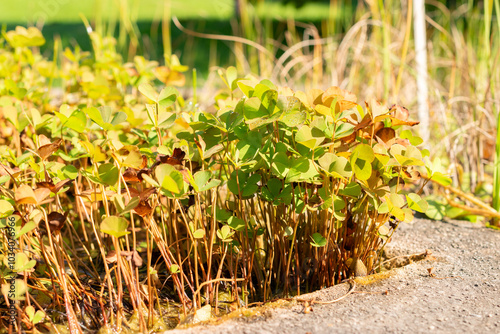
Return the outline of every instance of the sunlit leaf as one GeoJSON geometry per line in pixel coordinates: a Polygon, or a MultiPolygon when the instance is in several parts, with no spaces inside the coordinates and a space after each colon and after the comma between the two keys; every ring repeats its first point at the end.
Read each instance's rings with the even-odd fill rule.
{"type": "Polygon", "coordinates": [[[156,91],[150,84],[146,83],[141,83],[143,84],[139,85],[139,91],[146,97],[150,100],[154,102],[158,102],[159,95],[156,91]]]}
{"type": "Polygon", "coordinates": [[[118,238],[125,235],[131,233],[127,230],[128,226],[128,222],[126,219],[116,216],[109,216],[104,219],[101,224],[100,228],[102,232],[113,236],[118,238]]]}

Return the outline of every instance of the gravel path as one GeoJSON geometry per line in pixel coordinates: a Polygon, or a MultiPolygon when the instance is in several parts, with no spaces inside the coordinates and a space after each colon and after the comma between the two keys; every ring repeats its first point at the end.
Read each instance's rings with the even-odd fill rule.
{"type": "MultiPolygon", "coordinates": [[[[249,318],[232,319],[217,325],[200,325],[187,329],[168,331],[169,334],[210,333],[410,333],[500,333],[500,232],[473,224],[461,222],[436,222],[417,218],[412,224],[402,224],[388,247],[388,251],[392,256],[423,252],[427,249],[431,250],[434,258],[412,263],[404,267],[393,270],[393,275],[369,285],[357,286],[356,291],[369,293],[354,293],[337,303],[328,305],[314,304],[312,313],[304,313],[304,305],[268,310],[262,314],[249,318]],[[434,267],[435,278],[430,277],[427,269],[434,267]]],[[[347,285],[320,291],[325,300],[331,294],[336,295],[348,289],[347,285]]]]}

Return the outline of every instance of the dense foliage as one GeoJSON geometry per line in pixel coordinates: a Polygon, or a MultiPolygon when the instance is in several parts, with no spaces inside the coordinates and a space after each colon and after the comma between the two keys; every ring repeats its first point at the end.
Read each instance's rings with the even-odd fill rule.
{"type": "Polygon", "coordinates": [[[380,261],[380,252],[400,222],[413,220],[413,210],[424,212],[428,204],[409,185],[418,181],[425,151],[417,148],[423,141],[402,127],[416,125],[405,108],[398,106],[387,107],[374,100],[361,107],[352,93],[335,87],[301,92],[250,77],[240,78],[233,67],[219,73],[227,88],[221,90],[214,105],[201,109],[194,99],[185,100],[172,85],[183,85],[183,69],[174,56],[165,67],[136,56],[134,63],[123,63],[113,48],[114,40],[91,35],[98,52],[91,54],[67,49],[61,64],[42,58],[35,49],[44,42],[39,30],[19,28],[4,35],[7,42],[0,47],[0,203],[1,227],[6,227],[9,219],[15,219],[14,234],[2,233],[3,259],[1,281],[5,298],[0,307],[7,308],[13,301],[7,297],[9,279],[15,278],[20,323],[23,328],[49,329],[53,323],[67,323],[70,330],[97,329],[104,325],[156,331],[177,325],[178,308],[166,302],[175,299],[185,312],[209,303],[215,312],[280,295],[300,293],[335,284],[347,278],[374,273],[380,261]],[[8,243],[15,240],[15,262],[9,262],[8,243]],[[59,311],[68,315],[61,319],[59,311]]]}

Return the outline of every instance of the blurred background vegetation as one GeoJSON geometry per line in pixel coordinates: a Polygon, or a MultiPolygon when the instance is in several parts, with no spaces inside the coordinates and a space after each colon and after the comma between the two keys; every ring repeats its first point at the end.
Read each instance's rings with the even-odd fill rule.
{"type": "MultiPolygon", "coordinates": [[[[105,0],[101,1],[28,0],[24,1],[2,1],[0,12],[3,32],[19,25],[34,25],[41,29],[47,41],[40,52],[48,57],[62,57],[64,47],[78,47],[84,50],[92,50],[89,31],[116,38],[116,48],[125,60],[131,61],[137,55],[169,64],[173,53],[191,70],[186,73],[186,89],[199,89],[201,95],[213,100],[218,78],[215,69],[234,65],[240,74],[251,74],[299,89],[316,87],[323,89],[333,85],[352,91],[363,101],[375,97],[388,105],[396,103],[406,106],[417,119],[416,79],[412,0],[319,1],[223,0],[207,1],[185,0],[105,0]],[[193,68],[197,71],[198,80],[192,81],[193,68]]],[[[498,128],[500,73],[498,69],[500,44],[500,0],[425,0],[428,74],[428,104],[431,160],[444,166],[453,177],[453,186],[475,195],[498,210],[500,206],[500,184],[497,165],[499,150],[496,141],[498,128]]],[[[444,216],[476,218],[436,197],[434,218],[439,219],[444,216]]],[[[431,199],[433,189],[426,190],[431,199]]]]}

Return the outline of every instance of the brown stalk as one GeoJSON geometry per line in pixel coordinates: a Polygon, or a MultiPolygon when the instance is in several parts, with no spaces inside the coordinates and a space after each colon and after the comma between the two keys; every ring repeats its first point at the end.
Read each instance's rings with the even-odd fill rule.
{"type": "MultiPolygon", "coordinates": [[[[481,208],[482,208],[480,212],[484,212],[487,216],[492,217],[500,217],[500,213],[499,213],[490,206],[479,199],[472,194],[465,193],[461,190],[450,185],[445,185],[431,177],[430,179],[427,175],[422,175],[422,179],[423,178],[430,181],[455,194],[461,198],[475,204],[481,208]]],[[[471,208],[470,209],[476,210],[478,209],[471,208]]]]}

